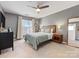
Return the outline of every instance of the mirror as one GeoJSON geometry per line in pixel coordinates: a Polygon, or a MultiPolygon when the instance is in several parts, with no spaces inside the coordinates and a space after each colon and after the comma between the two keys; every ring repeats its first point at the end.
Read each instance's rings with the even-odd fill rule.
{"type": "Polygon", "coordinates": [[[68,45],[75,46],[75,47],[79,47],[79,18],[71,18],[73,19],[69,19],[68,22],[68,45]]]}

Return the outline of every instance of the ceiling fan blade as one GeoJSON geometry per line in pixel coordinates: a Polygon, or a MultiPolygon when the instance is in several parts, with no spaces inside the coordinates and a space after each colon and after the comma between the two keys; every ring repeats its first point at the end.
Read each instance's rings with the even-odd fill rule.
{"type": "Polygon", "coordinates": [[[32,8],[37,9],[37,7],[35,7],[27,5],[27,7],[31,7],[32,8]]]}
{"type": "Polygon", "coordinates": [[[49,7],[49,5],[44,6],[38,8],[41,9],[49,7]]]}
{"type": "Polygon", "coordinates": [[[37,8],[39,8],[39,5],[37,5],[37,8]]]}

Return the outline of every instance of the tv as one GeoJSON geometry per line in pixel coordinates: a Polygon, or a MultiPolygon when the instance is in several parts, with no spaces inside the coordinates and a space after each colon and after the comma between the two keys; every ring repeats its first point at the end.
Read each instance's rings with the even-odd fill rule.
{"type": "Polygon", "coordinates": [[[0,28],[2,23],[2,27],[6,28],[5,27],[5,17],[1,11],[0,14],[0,28]]]}

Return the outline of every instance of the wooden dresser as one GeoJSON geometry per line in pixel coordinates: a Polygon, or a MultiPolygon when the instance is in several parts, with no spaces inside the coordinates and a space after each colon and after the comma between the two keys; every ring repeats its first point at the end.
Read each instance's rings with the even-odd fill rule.
{"type": "Polygon", "coordinates": [[[62,34],[54,33],[53,36],[52,40],[55,42],[60,43],[64,42],[63,41],[63,35],[62,34]]]}

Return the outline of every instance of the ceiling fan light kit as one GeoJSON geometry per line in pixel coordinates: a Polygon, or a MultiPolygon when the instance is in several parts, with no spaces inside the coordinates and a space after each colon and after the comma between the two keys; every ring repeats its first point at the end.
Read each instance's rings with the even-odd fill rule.
{"type": "Polygon", "coordinates": [[[45,5],[43,6],[37,5],[37,7],[27,6],[35,9],[36,9],[37,13],[38,13],[42,10],[40,9],[44,9],[49,7],[49,5],[45,5]]]}
{"type": "Polygon", "coordinates": [[[40,9],[38,8],[35,10],[38,12],[40,12],[40,9]]]}

